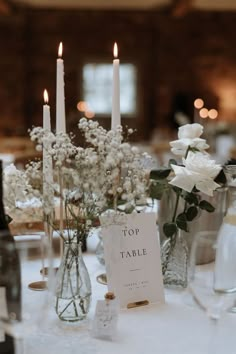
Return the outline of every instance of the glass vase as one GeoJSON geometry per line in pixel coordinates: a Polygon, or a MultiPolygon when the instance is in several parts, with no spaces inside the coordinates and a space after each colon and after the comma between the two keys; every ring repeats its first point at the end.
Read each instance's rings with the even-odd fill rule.
{"type": "MultiPolygon", "coordinates": [[[[212,197],[207,196],[207,195],[199,192],[200,197],[208,202],[215,207],[215,211],[211,213],[204,210],[201,210],[196,218],[188,224],[189,231],[187,232],[180,230],[187,243],[187,245],[190,251],[195,234],[201,231],[218,231],[223,221],[223,219],[227,209],[227,187],[222,187],[215,190],[212,197]]],[[[161,243],[165,241],[166,237],[163,231],[163,226],[173,214],[176,202],[176,195],[171,188],[164,193],[159,205],[158,214],[158,219],[160,238],[161,243]]],[[[199,260],[199,264],[207,263],[211,261],[211,253],[205,252],[199,260]]],[[[178,207],[177,214],[182,212],[184,208],[184,200],[180,199],[178,207]]]]}
{"type": "Polygon", "coordinates": [[[56,313],[61,320],[71,322],[83,320],[86,316],[89,310],[91,299],[91,284],[89,274],[82,256],[81,243],[71,242],[73,243],[65,242],[63,256],[56,277],[56,313]]]}
{"type": "Polygon", "coordinates": [[[188,253],[189,255],[187,244],[185,239],[180,229],[176,234],[171,237],[164,240],[161,246],[161,253],[162,267],[163,281],[165,286],[171,287],[175,287],[186,288],[187,286],[187,281],[188,253]]]}

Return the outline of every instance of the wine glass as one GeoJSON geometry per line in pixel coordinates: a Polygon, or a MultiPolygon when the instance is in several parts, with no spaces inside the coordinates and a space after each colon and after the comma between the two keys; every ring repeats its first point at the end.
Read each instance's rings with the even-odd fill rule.
{"type": "MultiPolygon", "coordinates": [[[[223,253],[227,252],[226,248],[219,247],[217,231],[203,231],[196,234],[192,246],[190,254],[189,281],[189,289],[196,303],[205,311],[210,319],[217,322],[223,313],[232,307],[236,298],[236,281],[235,262],[232,261],[232,258],[222,257],[223,253]],[[206,253],[209,260],[209,264],[201,264],[201,259],[206,259],[206,253]],[[229,281],[229,273],[231,275],[229,281]]],[[[226,245],[230,254],[230,243],[226,245]]]]}
{"type": "Polygon", "coordinates": [[[9,242],[2,242],[0,255],[1,261],[6,263],[4,270],[4,279],[6,290],[6,302],[8,314],[0,318],[1,326],[6,335],[14,339],[15,354],[27,354],[25,343],[25,339],[30,337],[44,322],[47,316],[48,300],[48,295],[47,286],[50,282],[52,275],[52,264],[51,249],[47,237],[42,233],[36,233],[33,235],[23,235],[15,237],[15,243],[9,242]],[[44,268],[47,264],[48,274],[46,279],[43,272],[39,271],[44,268]]]}
{"type": "Polygon", "coordinates": [[[225,257],[225,254],[230,253],[232,246],[229,242],[223,247],[219,240],[217,231],[203,231],[196,234],[193,242],[190,254],[189,281],[189,290],[195,302],[201,309],[205,311],[210,321],[210,333],[208,345],[208,353],[216,353],[218,349],[218,342],[219,332],[218,324],[219,320],[224,313],[233,307],[236,297],[236,276],[235,261],[232,260],[232,257],[225,257]],[[209,263],[205,264],[205,259],[209,259],[209,263]]]}

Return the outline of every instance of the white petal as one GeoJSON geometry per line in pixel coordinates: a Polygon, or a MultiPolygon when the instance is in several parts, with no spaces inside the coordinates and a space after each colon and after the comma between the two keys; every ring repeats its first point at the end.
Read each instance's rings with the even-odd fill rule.
{"type": "Polygon", "coordinates": [[[171,167],[176,175],[181,174],[186,174],[187,172],[186,173],[186,168],[182,166],[171,164],[171,167]]]}
{"type": "Polygon", "coordinates": [[[191,192],[193,188],[195,183],[194,182],[187,170],[183,167],[177,166],[172,166],[175,171],[176,171],[176,176],[168,183],[175,186],[176,186],[185,190],[189,192],[191,192]]]}
{"type": "Polygon", "coordinates": [[[204,193],[210,196],[213,196],[213,191],[219,187],[221,186],[219,185],[212,180],[208,179],[205,180],[202,180],[196,183],[196,188],[203,193],[204,193]]]}
{"type": "Polygon", "coordinates": [[[187,124],[179,128],[178,135],[179,139],[186,138],[192,139],[200,137],[203,132],[203,126],[197,123],[192,123],[194,124],[187,124]]]}

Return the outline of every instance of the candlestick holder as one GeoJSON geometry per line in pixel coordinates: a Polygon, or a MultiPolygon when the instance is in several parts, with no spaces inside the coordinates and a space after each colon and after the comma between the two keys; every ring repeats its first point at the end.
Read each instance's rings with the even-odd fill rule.
{"type": "Polygon", "coordinates": [[[31,240],[24,242],[19,242],[22,244],[19,246],[20,250],[19,255],[20,253],[21,262],[25,269],[28,269],[29,274],[31,277],[31,273],[36,273],[38,268],[40,268],[40,264],[43,270],[41,276],[43,277],[40,280],[31,282],[28,284],[28,288],[35,291],[42,291],[47,289],[47,282],[45,279],[45,258],[49,259],[48,274],[50,273],[50,269],[51,257],[50,247],[46,237],[44,233],[33,234],[35,235],[31,235],[31,240]],[[24,266],[27,262],[27,267],[24,266]]]}

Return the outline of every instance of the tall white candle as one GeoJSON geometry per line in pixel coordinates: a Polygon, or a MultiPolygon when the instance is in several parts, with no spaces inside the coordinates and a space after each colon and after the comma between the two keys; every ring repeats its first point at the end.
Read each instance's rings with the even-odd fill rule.
{"type": "Polygon", "coordinates": [[[117,126],[121,124],[120,109],[120,82],[119,71],[119,67],[118,50],[117,43],[115,43],[114,46],[113,52],[114,56],[113,65],[113,73],[112,94],[112,112],[111,127],[114,131],[115,130],[117,126]]]}
{"type": "MultiPolygon", "coordinates": [[[[45,140],[43,146],[43,198],[45,203],[44,208],[46,214],[52,212],[53,204],[53,199],[54,195],[53,190],[53,165],[52,158],[49,153],[50,145],[50,141],[45,140]],[[51,209],[50,207],[48,208],[49,205],[51,205],[51,209]],[[46,200],[48,201],[46,204],[46,200]]],[[[43,106],[43,127],[46,131],[50,132],[51,130],[50,107],[48,104],[48,95],[47,90],[44,90],[44,99],[45,103],[43,106]]]]}
{"type": "Polygon", "coordinates": [[[63,47],[62,46],[62,42],[60,42],[58,53],[59,58],[57,60],[57,67],[56,88],[56,131],[57,133],[61,132],[65,133],[66,131],[65,110],[65,102],[64,81],[64,62],[62,58],[63,47]]]}

